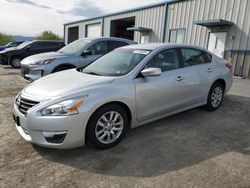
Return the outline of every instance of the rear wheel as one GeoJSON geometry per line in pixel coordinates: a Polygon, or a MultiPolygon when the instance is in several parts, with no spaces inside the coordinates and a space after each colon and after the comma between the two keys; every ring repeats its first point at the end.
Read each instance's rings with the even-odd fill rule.
{"type": "Polygon", "coordinates": [[[210,89],[209,94],[207,100],[207,104],[205,105],[205,109],[209,111],[213,111],[217,110],[220,106],[222,102],[224,94],[224,88],[222,84],[218,82],[215,82],[210,89]]]}
{"type": "Polygon", "coordinates": [[[20,68],[21,66],[21,58],[19,57],[12,57],[9,62],[10,66],[12,66],[14,68],[20,68]]]}
{"type": "Polygon", "coordinates": [[[128,118],[126,112],[121,106],[115,104],[111,104],[102,107],[95,112],[90,119],[90,120],[87,127],[87,135],[86,135],[89,142],[97,148],[102,149],[106,149],[114,146],[119,143],[124,136],[127,130],[128,126],[128,118]]]}

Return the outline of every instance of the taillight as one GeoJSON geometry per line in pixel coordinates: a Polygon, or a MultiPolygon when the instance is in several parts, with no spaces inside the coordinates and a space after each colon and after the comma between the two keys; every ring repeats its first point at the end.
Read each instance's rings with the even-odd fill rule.
{"type": "Polygon", "coordinates": [[[231,72],[232,70],[232,64],[230,63],[226,63],[225,66],[230,69],[231,72]]]}

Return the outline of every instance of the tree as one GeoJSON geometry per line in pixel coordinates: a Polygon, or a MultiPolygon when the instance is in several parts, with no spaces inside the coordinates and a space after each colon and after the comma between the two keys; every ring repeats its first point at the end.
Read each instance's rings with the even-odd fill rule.
{"type": "Polygon", "coordinates": [[[39,40],[63,40],[60,36],[56,34],[51,31],[45,31],[41,33],[37,38],[39,40]]]}
{"type": "Polygon", "coordinates": [[[5,45],[12,41],[13,41],[13,39],[11,35],[3,34],[5,33],[0,33],[0,46],[5,45]]]}

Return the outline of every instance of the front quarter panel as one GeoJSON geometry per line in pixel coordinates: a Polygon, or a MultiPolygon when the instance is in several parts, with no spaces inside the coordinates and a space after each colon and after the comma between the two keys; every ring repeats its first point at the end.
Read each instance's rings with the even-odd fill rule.
{"type": "Polygon", "coordinates": [[[129,109],[131,113],[131,122],[133,126],[136,123],[135,118],[136,120],[135,111],[135,89],[133,84],[131,82],[130,84],[124,83],[115,83],[117,84],[112,84],[108,85],[105,87],[98,88],[85,93],[89,95],[88,96],[85,101],[84,105],[82,105],[79,109],[79,113],[88,113],[88,118],[90,118],[93,113],[99,108],[107,103],[118,102],[125,104],[129,109]]]}

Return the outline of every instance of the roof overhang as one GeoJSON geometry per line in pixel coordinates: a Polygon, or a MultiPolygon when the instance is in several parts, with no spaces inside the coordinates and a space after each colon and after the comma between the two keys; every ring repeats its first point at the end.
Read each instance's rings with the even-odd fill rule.
{"type": "Polygon", "coordinates": [[[152,30],[153,29],[142,27],[130,27],[132,28],[127,28],[128,31],[132,31],[143,32],[151,32],[152,30]]]}
{"type": "Polygon", "coordinates": [[[194,21],[193,23],[197,25],[208,27],[212,27],[223,26],[232,26],[233,24],[234,23],[223,19],[217,19],[215,20],[202,20],[194,21]]]}

